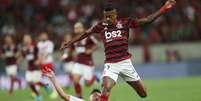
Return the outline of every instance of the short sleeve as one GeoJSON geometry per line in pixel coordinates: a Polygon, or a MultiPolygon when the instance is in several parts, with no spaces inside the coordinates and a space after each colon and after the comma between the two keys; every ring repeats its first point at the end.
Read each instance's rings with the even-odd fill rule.
{"type": "Polygon", "coordinates": [[[130,17],[129,16],[128,21],[129,28],[135,28],[139,27],[139,25],[137,21],[138,20],[130,17]]]}

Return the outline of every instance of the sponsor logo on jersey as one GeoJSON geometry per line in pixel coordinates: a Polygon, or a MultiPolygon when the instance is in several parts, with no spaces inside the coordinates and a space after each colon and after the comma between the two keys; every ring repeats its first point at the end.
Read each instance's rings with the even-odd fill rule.
{"type": "Polygon", "coordinates": [[[113,31],[111,32],[105,31],[105,36],[106,40],[117,37],[122,37],[121,33],[122,34],[123,33],[119,30],[115,31],[113,31]]]}

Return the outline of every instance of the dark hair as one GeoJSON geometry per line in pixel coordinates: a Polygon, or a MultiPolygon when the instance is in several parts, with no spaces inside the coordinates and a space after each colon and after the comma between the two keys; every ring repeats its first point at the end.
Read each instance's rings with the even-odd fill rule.
{"type": "Polygon", "coordinates": [[[102,92],[98,89],[93,89],[91,93],[92,94],[98,92],[96,93],[100,93],[102,92]]]}
{"type": "Polygon", "coordinates": [[[107,11],[117,10],[116,6],[114,4],[108,3],[109,4],[105,4],[104,7],[104,11],[108,12],[107,11]]]}

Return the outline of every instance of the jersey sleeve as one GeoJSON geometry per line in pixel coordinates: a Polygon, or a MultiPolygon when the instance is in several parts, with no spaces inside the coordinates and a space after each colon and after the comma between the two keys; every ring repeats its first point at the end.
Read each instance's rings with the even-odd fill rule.
{"type": "Polygon", "coordinates": [[[93,36],[88,37],[90,38],[90,40],[93,44],[97,44],[98,43],[97,39],[93,36]]]}
{"type": "Polygon", "coordinates": [[[127,17],[128,23],[129,28],[135,28],[139,27],[139,25],[137,21],[137,19],[129,17],[128,19],[127,17]]]}
{"type": "Polygon", "coordinates": [[[86,31],[89,33],[99,33],[101,30],[100,23],[97,23],[95,24],[90,28],[86,31]]]}

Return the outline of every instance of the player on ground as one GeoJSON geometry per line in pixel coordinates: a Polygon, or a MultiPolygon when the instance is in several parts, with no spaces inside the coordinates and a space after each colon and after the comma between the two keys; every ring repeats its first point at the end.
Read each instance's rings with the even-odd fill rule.
{"type": "Polygon", "coordinates": [[[40,62],[38,58],[38,49],[35,44],[34,44],[30,35],[24,35],[23,39],[23,43],[22,52],[21,52],[23,57],[25,58],[28,63],[28,66],[25,77],[32,91],[36,95],[35,100],[36,98],[36,101],[42,100],[42,96],[41,98],[39,91],[36,89],[36,85],[37,87],[38,85],[44,87],[47,92],[49,92],[48,84],[43,84],[45,83],[41,82],[42,78],[42,72],[40,70],[40,62]]]}
{"type": "MultiPolygon", "coordinates": [[[[64,71],[68,76],[71,82],[73,78],[72,77],[72,70],[74,67],[75,62],[73,58],[73,49],[72,48],[68,48],[64,50],[64,53],[61,58],[61,61],[63,61],[63,69],[64,71]]],[[[71,40],[72,39],[72,35],[71,34],[67,34],[66,36],[65,34],[64,41],[66,41],[67,42],[71,40]]],[[[69,85],[71,85],[70,83],[69,85]]]]}
{"type": "MultiPolygon", "coordinates": [[[[84,100],[70,95],[65,93],[62,88],[57,81],[54,73],[51,69],[47,68],[43,68],[43,70],[42,70],[44,75],[48,77],[50,80],[52,84],[53,84],[61,98],[65,101],[84,101],[84,100]]],[[[101,92],[97,89],[94,89],[91,93],[89,99],[89,101],[99,101],[100,99],[101,92]]]]}
{"type": "Polygon", "coordinates": [[[19,78],[18,80],[17,76],[16,78],[18,69],[17,62],[18,57],[19,59],[19,52],[12,36],[8,35],[6,37],[5,35],[4,43],[1,51],[2,51],[1,57],[4,59],[5,59],[5,63],[6,67],[5,65],[6,72],[10,79],[10,83],[9,94],[10,96],[13,92],[14,83],[15,83],[16,81],[21,89],[21,82],[19,78]]]}
{"type": "MultiPolygon", "coordinates": [[[[42,32],[40,36],[40,40],[37,45],[38,51],[38,57],[41,64],[40,68],[41,67],[42,68],[47,67],[53,70],[54,70],[54,63],[53,56],[54,46],[53,42],[49,40],[48,34],[44,32],[42,32]]],[[[54,99],[57,98],[58,94],[56,92],[54,88],[53,87],[53,91],[51,95],[50,94],[50,98],[54,99]]]]}
{"type": "Polygon", "coordinates": [[[97,33],[102,37],[105,49],[105,54],[106,58],[105,63],[105,68],[102,75],[103,83],[102,93],[101,96],[100,101],[108,101],[111,89],[114,87],[119,76],[120,76],[137,92],[139,96],[143,98],[147,96],[147,93],[143,84],[143,83],[138,74],[135,70],[132,64],[131,59],[131,55],[128,51],[128,46],[129,28],[134,28],[139,27],[152,22],[156,19],[163,14],[167,12],[175,6],[176,2],[175,0],[168,0],[165,4],[161,9],[147,17],[138,19],[134,18],[131,18],[117,19],[117,9],[111,5],[112,4],[106,6],[104,10],[104,17],[103,21],[101,21],[96,25],[91,28],[84,33],[76,36],[70,42],[66,42],[62,45],[61,49],[68,47],[72,45],[76,42],[85,38],[89,36],[93,33],[97,33]]]}
{"type": "MultiPolygon", "coordinates": [[[[96,80],[96,76],[94,74],[94,65],[92,57],[92,53],[96,50],[97,46],[97,41],[95,37],[93,36],[89,36],[89,37],[82,40],[80,42],[74,43],[74,48],[76,56],[75,62],[76,62],[74,67],[72,71],[73,77],[74,86],[77,97],[82,98],[82,89],[80,84],[80,80],[82,76],[83,77],[85,81],[85,85],[87,86],[91,86],[94,82],[96,80]]],[[[77,22],[74,26],[74,33],[77,35],[79,35],[85,32],[85,29],[82,23],[81,22],[77,22]]]]}

